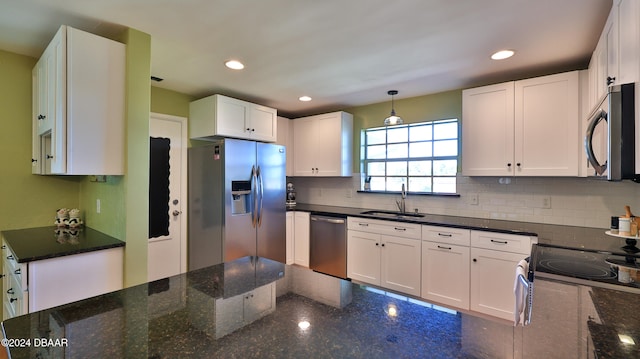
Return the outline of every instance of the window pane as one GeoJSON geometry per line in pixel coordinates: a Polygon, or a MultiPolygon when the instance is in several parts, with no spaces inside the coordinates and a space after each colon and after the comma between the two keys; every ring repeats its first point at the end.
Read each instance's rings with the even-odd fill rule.
{"type": "Polygon", "coordinates": [[[434,139],[450,139],[458,137],[458,124],[455,122],[448,122],[450,123],[434,124],[434,139]]]}
{"type": "Polygon", "coordinates": [[[370,187],[372,191],[384,191],[386,190],[385,185],[385,177],[372,177],[370,184],[370,187]]]}
{"type": "Polygon", "coordinates": [[[387,162],[387,176],[406,176],[407,174],[407,162],[403,161],[399,162],[387,162]]]}
{"type": "Polygon", "coordinates": [[[434,142],[434,156],[438,157],[439,156],[456,156],[458,152],[458,144],[457,140],[448,140],[444,141],[438,141],[434,142]]]}
{"type": "Polygon", "coordinates": [[[417,141],[424,141],[431,140],[432,138],[432,126],[430,125],[422,125],[418,126],[413,126],[409,128],[410,134],[409,133],[410,141],[414,142],[417,141]]]}
{"type": "Polygon", "coordinates": [[[433,174],[437,176],[455,176],[457,169],[457,160],[434,160],[433,167],[433,174]]]}
{"type": "Polygon", "coordinates": [[[410,161],[409,164],[409,176],[430,176],[431,174],[431,161],[410,161]]]}
{"type": "Polygon", "coordinates": [[[378,145],[374,146],[367,146],[367,153],[368,159],[385,159],[386,155],[386,146],[384,145],[378,145]]]}
{"type": "Polygon", "coordinates": [[[410,177],[409,180],[408,191],[415,192],[431,192],[431,177],[410,177]]]}
{"type": "Polygon", "coordinates": [[[456,177],[433,177],[433,192],[438,193],[456,193],[456,177]]]}
{"type": "Polygon", "coordinates": [[[407,143],[402,143],[404,144],[400,144],[388,145],[387,150],[387,158],[406,158],[408,153],[408,147],[407,143]]]}
{"type": "Polygon", "coordinates": [[[376,131],[367,131],[366,134],[366,141],[367,145],[384,144],[386,141],[386,131],[384,130],[378,130],[376,131]]]}
{"type": "Polygon", "coordinates": [[[395,127],[387,130],[387,134],[388,138],[387,139],[388,143],[408,142],[408,130],[407,126],[402,126],[400,127],[395,127]]]}
{"type": "Polygon", "coordinates": [[[404,177],[388,177],[387,180],[387,191],[401,191],[402,187],[402,183],[406,183],[406,178],[404,177]]]}
{"type": "Polygon", "coordinates": [[[431,157],[432,155],[432,142],[420,142],[418,143],[410,143],[409,146],[409,151],[410,155],[409,156],[410,158],[423,157],[431,157]]]}
{"type": "Polygon", "coordinates": [[[367,174],[370,176],[384,176],[385,174],[385,162],[369,162],[367,168],[367,174]]]}

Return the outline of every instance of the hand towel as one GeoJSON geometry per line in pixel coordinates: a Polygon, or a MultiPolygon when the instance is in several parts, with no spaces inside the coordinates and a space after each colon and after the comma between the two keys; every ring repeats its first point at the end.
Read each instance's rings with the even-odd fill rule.
{"type": "Polygon", "coordinates": [[[525,306],[527,299],[528,292],[523,283],[520,282],[519,277],[521,274],[526,280],[528,269],[528,262],[524,259],[519,261],[518,265],[516,266],[514,286],[515,305],[514,318],[514,326],[518,326],[520,324],[524,325],[524,314],[525,306]]]}

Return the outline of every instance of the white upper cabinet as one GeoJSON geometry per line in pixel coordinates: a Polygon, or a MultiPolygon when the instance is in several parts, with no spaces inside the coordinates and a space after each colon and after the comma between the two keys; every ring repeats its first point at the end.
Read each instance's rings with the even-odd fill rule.
{"type": "Polygon", "coordinates": [[[578,71],[470,89],[463,91],[463,104],[462,139],[463,151],[462,164],[463,174],[467,176],[578,176],[578,170],[580,153],[579,112],[579,80],[578,71]]]}
{"type": "Polygon", "coordinates": [[[345,112],[334,112],[325,114],[301,118],[293,120],[293,149],[294,157],[293,176],[300,176],[351,177],[352,173],[353,116],[345,112]]]}
{"type": "Polygon", "coordinates": [[[62,26],[46,49],[33,70],[33,141],[32,172],[37,174],[98,175],[124,175],[125,131],[125,112],[124,108],[125,80],[125,45],[121,43],[66,26],[62,26]]]}
{"type": "Polygon", "coordinates": [[[283,117],[279,116],[277,118],[278,123],[277,128],[277,139],[276,144],[282,145],[286,147],[286,176],[293,176],[293,164],[294,160],[293,143],[293,121],[283,117]]]}
{"type": "Polygon", "coordinates": [[[277,142],[277,110],[267,107],[217,94],[190,103],[190,139],[209,140],[221,137],[228,137],[253,140],[264,142],[277,142]]]}

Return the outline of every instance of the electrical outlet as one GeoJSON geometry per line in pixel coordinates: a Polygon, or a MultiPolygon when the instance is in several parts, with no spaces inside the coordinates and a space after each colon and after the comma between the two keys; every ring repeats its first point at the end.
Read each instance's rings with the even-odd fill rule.
{"type": "Polygon", "coordinates": [[[478,205],[479,203],[479,195],[477,194],[470,194],[468,199],[468,203],[471,205],[478,205]]]}
{"type": "Polygon", "coordinates": [[[542,208],[546,209],[550,209],[551,207],[551,200],[550,196],[544,196],[546,197],[542,197],[542,208]]]}
{"type": "Polygon", "coordinates": [[[96,213],[100,214],[101,212],[101,201],[102,200],[98,199],[96,201],[96,213]]]}
{"type": "Polygon", "coordinates": [[[345,193],[345,197],[348,198],[352,198],[353,194],[353,190],[351,189],[346,189],[345,193]]]}

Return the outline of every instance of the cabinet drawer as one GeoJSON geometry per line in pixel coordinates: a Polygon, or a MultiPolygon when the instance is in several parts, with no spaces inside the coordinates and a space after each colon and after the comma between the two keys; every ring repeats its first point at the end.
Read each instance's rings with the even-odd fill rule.
{"type": "Polygon", "coordinates": [[[5,258],[4,262],[5,264],[5,271],[7,271],[8,272],[4,274],[9,274],[14,272],[14,271],[20,267],[20,266],[15,258],[15,257],[9,247],[5,245],[6,247],[4,252],[5,258]]]}
{"type": "Polygon", "coordinates": [[[368,219],[353,217],[348,217],[348,230],[355,230],[363,232],[375,233],[384,235],[388,235],[406,238],[421,239],[421,225],[409,223],[390,221],[368,219]]]}
{"type": "Polygon", "coordinates": [[[427,241],[451,244],[455,245],[466,246],[470,246],[470,230],[466,229],[451,228],[449,227],[434,226],[422,225],[422,239],[427,241]]]}
{"type": "Polygon", "coordinates": [[[537,242],[537,238],[528,236],[499,233],[483,231],[471,231],[471,246],[474,247],[514,253],[529,254],[531,251],[531,244],[537,242]]]}

